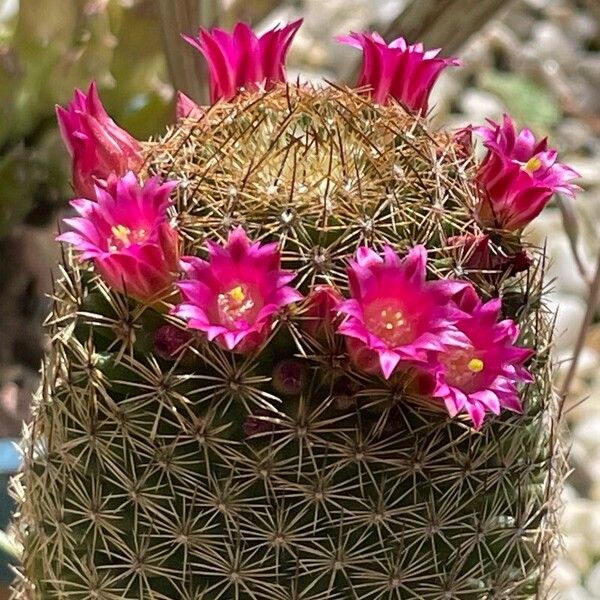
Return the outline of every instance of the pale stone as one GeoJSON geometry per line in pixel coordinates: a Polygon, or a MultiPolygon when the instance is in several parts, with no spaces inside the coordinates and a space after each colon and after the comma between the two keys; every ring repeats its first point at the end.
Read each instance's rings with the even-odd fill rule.
{"type": "Polygon", "coordinates": [[[586,589],[580,586],[576,586],[568,590],[563,591],[560,596],[560,600],[595,600],[595,598],[589,595],[586,589]]]}
{"type": "MultiPolygon", "coordinates": [[[[549,261],[547,275],[548,280],[554,280],[554,289],[558,292],[570,294],[574,294],[580,297],[584,297],[588,290],[587,284],[574,262],[574,258],[571,243],[564,231],[560,230],[549,233],[547,240],[546,249],[550,259],[549,261]]],[[[587,256],[582,244],[578,244],[578,253],[587,272],[593,272],[594,263],[587,256]]]]}
{"type": "Polygon", "coordinates": [[[493,94],[480,90],[474,88],[470,88],[464,92],[460,100],[460,105],[461,109],[469,118],[474,123],[484,123],[487,118],[496,120],[500,118],[504,110],[504,107],[500,100],[493,94]]]}
{"type": "Polygon", "coordinates": [[[586,579],[586,587],[589,593],[591,593],[594,599],[600,598],[600,563],[591,569],[586,579]]]}
{"type": "Polygon", "coordinates": [[[588,455],[594,453],[600,454],[600,415],[590,415],[588,418],[577,424],[573,431],[573,435],[578,444],[582,445],[588,455]]]}
{"type": "Polygon", "coordinates": [[[554,582],[557,591],[567,591],[577,586],[580,579],[578,570],[574,566],[573,564],[563,557],[560,557],[557,561],[552,572],[551,577],[554,582]]]}
{"type": "Polygon", "coordinates": [[[574,347],[586,313],[586,305],[584,301],[575,295],[560,293],[554,293],[548,297],[548,306],[552,314],[556,314],[555,339],[557,349],[562,352],[572,351],[574,347]]]}

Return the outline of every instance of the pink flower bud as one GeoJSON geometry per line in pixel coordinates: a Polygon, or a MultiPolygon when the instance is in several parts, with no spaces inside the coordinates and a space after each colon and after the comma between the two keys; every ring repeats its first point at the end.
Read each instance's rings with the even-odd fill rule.
{"type": "Polygon", "coordinates": [[[451,248],[456,259],[461,265],[467,269],[496,272],[512,275],[528,270],[532,263],[532,259],[526,250],[522,249],[514,253],[503,256],[499,254],[494,254],[490,246],[490,238],[486,235],[465,234],[465,235],[449,237],[446,245],[451,248]]]}
{"type": "Polygon", "coordinates": [[[185,94],[182,91],[177,92],[176,112],[176,116],[178,120],[186,119],[199,120],[203,118],[205,114],[204,110],[195,102],[185,94]]]}
{"type": "Polygon", "coordinates": [[[256,409],[255,414],[247,416],[243,424],[243,430],[245,438],[249,438],[255,436],[274,432],[276,429],[276,423],[272,419],[276,419],[277,415],[269,411],[262,409],[256,409]]]}
{"type": "Polygon", "coordinates": [[[180,328],[170,324],[165,324],[156,330],[153,339],[155,353],[161,358],[168,361],[173,361],[177,359],[186,348],[188,343],[191,338],[189,332],[185,331],[180,328]]]}
{"type": "Polygon", "coordinates": [[[74,98],[67,108],[57,106],[56,110],[59,127],[64,141],[72,157],[73,184],[78,195],[87,198],[95,198],[95,186],[106,182],[111,176],[121,177],[129,171],[138,172],[143,162],[140,143],[118,125],[109,117],[100,100],[95,82],[90,85],[87,95],[80,90],[76,89],[74,98]]]}
{"type": "Polygon", "coordinates": [[[299,395],[304,388],[307,382],[308,372],[306,367],[300,360],[294,359],[287,359],[280,362],[275,366],[272,377],[273,387],[277,392],[286,395],[299,395]]]}

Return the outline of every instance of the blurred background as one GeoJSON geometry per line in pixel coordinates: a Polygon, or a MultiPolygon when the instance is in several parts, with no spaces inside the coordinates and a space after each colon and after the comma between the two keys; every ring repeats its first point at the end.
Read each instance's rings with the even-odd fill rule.
{"type": "MultiPolygon", "coordinates": [[[[140,140],[158,134],[174,119],[174,91],[181,88],[199,102],[208,99],[204,64],[178,36],[179,31],[193,32],[199,24],[228,26],[243,18],[260,30],[302,16],[306,20],[292,47],[288,63],[290,77],[320,82],[324,79],[354,82],[359,54],[332,42],[333,35],[351,30],[377,29],[389,39],[402,35],[461,57],[466,64],[441,78],[433,98],[436,125],[455,127],[499,117],[506,111],[552,141],[567,162],[581,173],[583,190],[576,202],[557,200],[526,233],[532,241],[547,247],[550,258],[549,278],[554,281],[550,304],[557,312],[557,384],[564,382],[587,311],[594,321],[577,349],[579,360],[571,380],[567,408],[572,440],[571,459],[574,470],[565,493],[564,550],[555,572],[559,597],[565,600],[600,599],[600,314],[593,284],[600,241],[600,0],[0,0],[0,528],[6,526],[11,504],[5,489],[9,474],[18,468],[19,458],[12,440],[18,441],[23,419],[27,418],[45,342],[41,324],[48,309],[59,249],[52,240],[71,193],[69,159],[57,131],[53,105],[68,103],[75,87],[86,87],[95,78],[106,107],[115,120],[140,140]]],[[[10,541],[0,533],[0,581],[9,581],[10,541]]]]}

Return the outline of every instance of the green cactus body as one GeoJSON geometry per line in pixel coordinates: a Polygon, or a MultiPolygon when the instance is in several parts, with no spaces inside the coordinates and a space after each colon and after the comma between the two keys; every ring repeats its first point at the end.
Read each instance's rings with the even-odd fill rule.
{"type": "MultiPolygon", "coordinates": [[[[25,446],[25,469],[14,485],[20,504],[18,527],[24,548],[23,572],[15,598],[87,600],[222,600],[519,599],[547,597],[547,573],[556,547],[556,510],[565,465],[560,445],[558,403],[552,392],[549,359],[550,325],[542,304],[541,254],[527,273],[514,276],[469,268],[467,257],[447,242],[451,236],[479,232],[474,216],[473,154],[444,133],[432,133],[425,120],[407,115],[398,105],[375,106],[352,91],[279,85],[269,92],[244,93],[232,103],[217,103],[200,121],[184,121],[158,141],[147,143],[145,172],[180,181],[174,213],[184,253],[202,255],[206,239],[223,240],[234,226],[242,225],[253,239],[280,242],[283,266],[298,273],[294,284],[304,293],[317,284],[329,284],[347,293],[346,263],[361,245],[392,245],[399,253],[421,243],[428,249],[429,278],[462,277],[472,280],[483,298],[504,297],[503,312],[522,326],[520,344],[537,350],[530,366],[535,381],[522,389],[525,412],[492,417],[476,432],[462,416],[451,419],[435,401],[420,396],[405,377],[382,378],[358,372],[348,359],[343,338],[329,330],[307,330],[302,301],[282,312],[269,340],[259,351],[240,356],[195,336],[175,362],[154,353],[153,334],[165,322],[185,326],[167,313],[168,302],[146,307],[112,291],[90,269],[67,252],[56,287],[54,309],[47,323],[52,341],[25,446]],[[272,377],[283,360],[302,374],[289,389],[272,377]]],[[[493,247],[498,256],[510,251],[511,237],[493,247]]]]}

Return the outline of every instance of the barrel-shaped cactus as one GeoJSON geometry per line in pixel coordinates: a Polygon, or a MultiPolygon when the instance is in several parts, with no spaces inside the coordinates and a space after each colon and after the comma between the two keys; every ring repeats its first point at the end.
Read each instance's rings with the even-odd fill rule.
{"type": "MultiPolygon", "coordinates": [[[[573,192],[572,171],[556,162],[556,154],[508,120],[481,129],[488,152],[482,164],[475,158],[469,132],[432,131],[424,114],[431,84],[446,62],[421,48],[366,35],[345,39],[364,47],[366,59],[359,90],[283,83],[283,57],[295,29],[285,28],[259,39],[241,25],[230,39],[222,32],[202,32],[195,44],[212,60],[215,105],[201,109],[186,98],[185,116],[160,139],[143,144],[137,173],[96,172],[94,197],[73,201],[79,216],[69,221],[48,329],[51,341],[43,369],[43,380],[25,442],[25,469],[13,486],[19,499],[18,529],[25,553],[15,598],[40,599],[288,600],[544,598],[549,590],[548,572],[556,546],[558,501],[564,469],[560,440],[560,404],[552,392],[550,353],[551,322],[544,308],[543,254],[523,245],[519,229],[539,212],[555,190],[573,192]],[[282,67],[247,73],[249,57],[274,55],[282,67]]],[[[106,144],[132,143],[110,126],[106,144]]]]}

